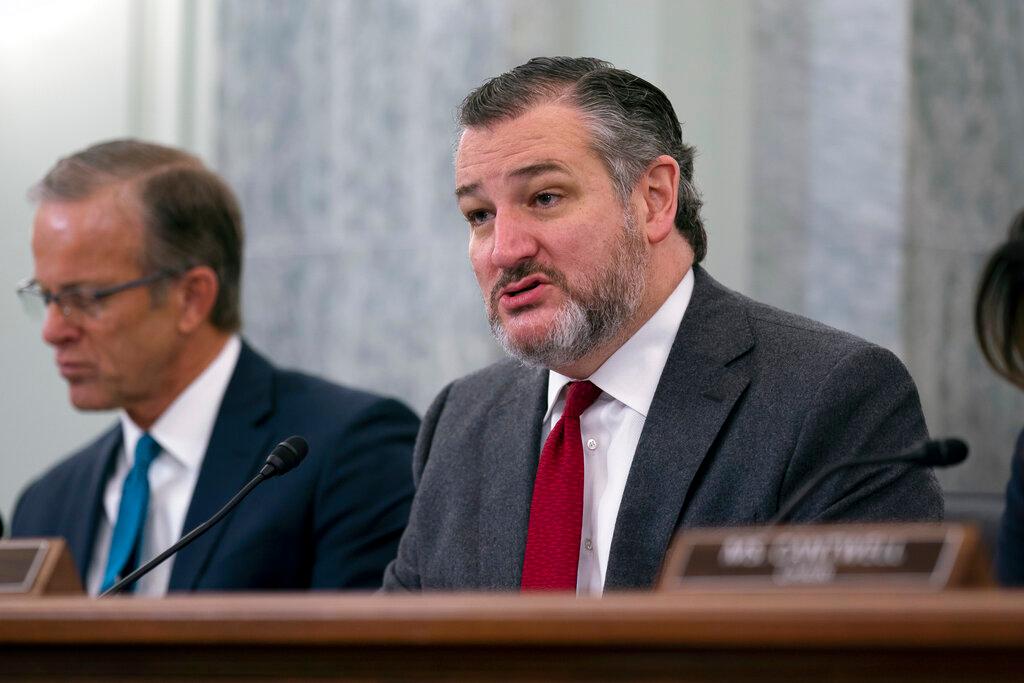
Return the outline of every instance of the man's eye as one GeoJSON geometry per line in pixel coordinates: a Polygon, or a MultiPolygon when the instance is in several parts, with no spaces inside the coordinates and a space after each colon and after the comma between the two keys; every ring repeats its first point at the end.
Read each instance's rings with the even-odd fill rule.
{"type": "Polygon", "coordinates": [[[559,195],[549,192],[543,192],[535,195],[534,202],[539,206],[545,207],[553,205],[560,199],[559,195]]]}
{"type": "Polygon", "coordinates": [[[484,210],[476,210],[465,213],[465,216],[467,221],[472,225],[481,225],[491,218],[491,212],[484,210]]]}
{"type": "Polygon", "coordinates": [[[93,297],[79,290],[70,290],[61,293],[60,298],[63,304],[71,308],[82,310],[87,309],[93,302],[93,297]]]}

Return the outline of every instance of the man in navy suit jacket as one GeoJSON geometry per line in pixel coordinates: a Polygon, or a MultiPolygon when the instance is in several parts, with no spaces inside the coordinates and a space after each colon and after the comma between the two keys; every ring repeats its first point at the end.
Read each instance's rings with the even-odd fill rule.
{"type": "Polygon", "coordinates": [[[73,405],[82,410],[118,409],[121,423],[32,483],[19,499],[12,523],[13,536],[63,536],[68,540],[84,583],[93,595],[153,556],[218,510],[260,467],[273,445],[294,433],[306,437],[310,454],[295,472],[263,484],[217,527],[136,584],[137,593],[159,595],[169,590],[248,590],[377,587],[405,525],[412,493],[409,457],[419,421],[403,404],[274,367],[240,339],[241,216],[231,190],[196,158],[178,150],[131,140],[100,143],[60,161],[32,191],[39,204],[33,231],[35,278],[21,287],[22,298],[45,305],[44,340],[53,347],[73,405]]]}

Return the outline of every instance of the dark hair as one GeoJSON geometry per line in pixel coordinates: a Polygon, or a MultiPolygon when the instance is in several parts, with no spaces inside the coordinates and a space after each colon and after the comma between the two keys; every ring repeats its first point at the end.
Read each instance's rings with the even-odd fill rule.
{"type": "Polygon", "coordinates": [[[641,176],[658,156],[665,154],[672,156],[680,166],[679,193],[675,225],[692,247],[697,263],[706,255],[707,237],[700,215],[702,200],[693,182],[694,148],[682,141],[681,126],[669,100],[660,89],[643,79],[601,60],[592,58],[545,57],[533,59],[488,81],[468,94],[459,108],[459,122],[462,127],[477,127],[517,117],[544,101],[564,99],[578,108],[590,127],[593,147],[608,169],[620,199],[625,204],[641,176]]]}
{"type": "Polygon", "coordinates": [[[1010,224],[1008,240],[993,253],[984,268],[980,283],[975,309],[975,330],[983,355],[994,370],[1018,386],[1024,389],[1024,281],[1024,211],[1020,211],[1010,224]]]}
{"type": "Polygon", "coordinates": [[[198,265],[208,266],[216,272],[219,283],[218,296],[210,316],[211,323],[220,330],[233,331],[241,327],[240,289],[242,248],[244,239],[241,215],[235,195],[223,180],[205,167],[197,157],[178,149],[130,139],[99,143],[60,160],[28,194],[34,201],[74,201],[88,198],[101,189],[121,182],[128,186],[139,203],[145,229],[141,268],[146,272],[181,272],[198,265]]]}

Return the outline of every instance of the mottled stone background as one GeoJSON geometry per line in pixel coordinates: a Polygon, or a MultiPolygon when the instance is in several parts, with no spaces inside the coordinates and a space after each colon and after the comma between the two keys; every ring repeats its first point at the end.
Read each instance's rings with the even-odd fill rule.
{"type": "Polygon", "coordinates": [[[902,342],[900,327],[903,224],[902,207],[905,164],[906,66],[907,4],[890,0],[826,0],[810,3],[799,0],[760,1],[756,19],[755,102],[751,241],[754,245],[752,296],[856,333],[901,354],[902,342]]]}
{"type": "Polygon", "coordinates": [[[856,333],[891,348],[906,361],[918,385],[932,435],[965,437],[973,449],[966,465],[939,474],[948,491],[1000,491],[1006,479],[1014,436],[1024,424],[1024,398],[985,367],[973,337],[972,310],[978,276],[987,254],[1003,239],[1010,219],[1024,204],[1024,9],[1018,0],[857,0],[759,0],[755,20],[755,104],[751,201],[752,295],[856,333]]]}
{"type": "MultiPolygon", "coordinates": [[[[1024,12],[1018,0],[757,0],[749,13],[749,32],[729,39],[752,44],[750,91],[736,101],[750,101],[749,205],[747,294],[852,331],[895,350],[908,364],[920,388],[932,433],[965,436],[975,449],[970,464],[942,476],[951,491],[998,491],[1004,484],[1014,434],[1024,422],[1024,400],[985,368],[972,340],[971,307],[979,267],[1024,199],[1024,12]]],[[[479,296],[465,257],[466,233],[451,196],[454,107],[467,91],[485,78],[565,41],[568,19],[587,12],[587,3],[504,2],[500,0],[394,0],[290,3],[267,0],[225,0],[220,12],[215,164],[238,190],[249,222],[245,300],[247,335],[282,364],[302,367],[344,382],[407,398],[420,412],[445,382],[501,356],[485,327],[479,296]]],[[[658,48],[649,57],[664,74],[672,72],[672,49],[658,48]]]]}
{"type": "Polygon", "coordinates": [[[974,451],[972,464],[949,472],[943,482],[953,490],[1000,489],[1008,475],[1010,453],[1015,436],[1024,424],[1024,402],[1020,393],[999,379],[986,366],[974,340],[971,322],[978,276],[988,254],[1005,239],[1010,218],[1024,206],[1024,4],[1016,0],[918,0],[914,3],[908,57],[913,75],[910,91],[910,126],[906,142],[908,155],[903,323],[906,358],[920,389],[932,432],[966,435],[974,451]]]}
{"type": "Polygon", "coordinates": [[[217,165],[237,189],[246,214],[248,239],[245,282],[246,334],[280,363],[308,369],[348,383],[404,397],[421,412],[446,381],[499,357],[481,314],[482,306],[466,256],[466,230],[452,198],[454,108],[472,85],[507,65],[507,46],[495,37],[511,18],[505,2],[405,1],[283,3],[242,1],[224,3],[221,18],[221,82],[217,165]]]}

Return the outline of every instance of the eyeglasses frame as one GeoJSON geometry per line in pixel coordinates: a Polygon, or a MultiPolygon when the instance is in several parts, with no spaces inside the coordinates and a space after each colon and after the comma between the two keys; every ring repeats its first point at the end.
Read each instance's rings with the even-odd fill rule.
{"type": "MultiPolygon", "coordinates": [[[[45,309],[52,303],[56,303],[64,318],[69,319],[76,310],[86,317],[92,318],[96,314],[90,313],[81,307],[74,307],[62,301],[62,297],[67,296],[71,291],[52,293],[44,290],[34,278],[29,278],[18,285],[16,292],[18,296],[23,298],[27,295],[37,297],[42,300],[45,309]]],[[[89,305],[93,306],[115,294],[132,289],[153,284],[162,280],[180,275],[184,271],[163,270],[119,284],[95,290],[88,293],[89,305]]],[[[77,290],[78,295],[84,295],[85,290],[77,290]]]]}

